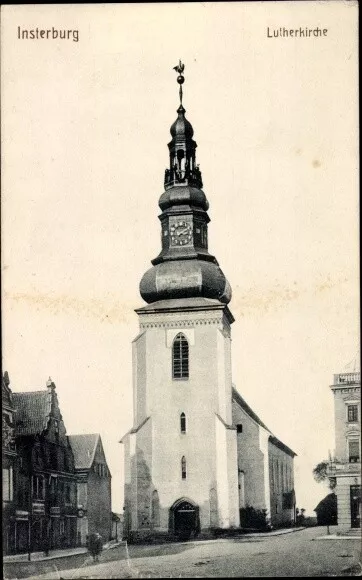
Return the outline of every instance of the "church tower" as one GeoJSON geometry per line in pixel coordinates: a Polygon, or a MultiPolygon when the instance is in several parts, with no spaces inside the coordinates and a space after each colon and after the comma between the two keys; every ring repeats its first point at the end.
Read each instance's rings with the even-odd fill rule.
{"type": "Polygon", "coordinates": [[[162,247],[158,256],[152,260],[152,267],[144,274],[140,283],[140,293],[147,305],[136,310],[139,320],[139,333],[133,342],[133,393],[134,427],[123,437],[125,461],[125,528],[129,538],[171,534],[185,538],[218,527],[238,526],[239,522],[237,447],[236,429],[232,425],[231,341],[230,326],[234,319],[228,307],[231,297],[231,288],[216,259],[208,250],[208,203],[203,187],[201,172],[196,162],[196,145],[192,126],[185,116],[186,111],[182,104],[184,76],[184,65],[180,62],[177,68],[180,99],[176,120],[170,130],[172,139],[169,144],[169,165],[165,172],[164,184],[165,190],[159,199],[162,247]]]}

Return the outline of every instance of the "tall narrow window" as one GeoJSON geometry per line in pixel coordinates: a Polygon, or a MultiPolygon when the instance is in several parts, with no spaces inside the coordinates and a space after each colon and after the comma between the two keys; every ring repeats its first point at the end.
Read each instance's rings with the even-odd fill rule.
{"type": "Polygon", "coordinates": [[[356,405],[348,405],[348,422],[357,422],[358,420],[358,406],[356,405]]]}
{"type": "Polygon", "coordinates": [[[33,499],[38,500],[43,500],[44,498],[44,483],[43,476],[39,475],[34,475],[33,478],[33,499]]]}
{"type": "Polygon", "coordinates": [[[360,461],[360,457],[359,442],[358,440],[350,440],[349,443],[349,462],[351,463],[355,463],[360,461]]]}
{"type": "Polygon", "coordinates": [[[180,425],[181,433],[186,433],[186,417],[185,413],[181,413],[180,418],[180,425]]]}
{"type": "Polygon", "coordinates": [[[172,356],[172,373],[173,379],[187,379],[189,376],[189,347],[188,342],[185,336],[180,332],[175,338],[173,343],[172,356]]]}
{"type": "Polygon", "coordinates": [[[187,474],[186,469],[186,459],[184,455],[181,460],[181,471],[182,479],[186,479],[187,474]]]}

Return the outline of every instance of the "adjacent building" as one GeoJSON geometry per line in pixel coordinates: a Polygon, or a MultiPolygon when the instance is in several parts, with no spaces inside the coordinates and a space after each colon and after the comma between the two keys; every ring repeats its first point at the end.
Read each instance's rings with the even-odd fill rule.
{"type": "Polygon", "coordinates": [[[16,503],[14,493],[14,475],[17,465],[18,458],[16,450],[15,440],[14,417],[15,411],[8,373],[6,371],[2,379],[2,479],[3,501],[3,553],[9,553],[14,551],[15,543],[15,511],[16,503]]]}
{"type": "Polygon", "coordinates": [[[66,434],[66,430],[60,410],[54,382],[49,379],[45,390],[25,392],[15,392],[12,396],[15,409],[15,428],[16,444],[19,460],[15,476],[16,504],[15,522],[16,530],[14,548],[16,552],[29,551],[45,551],[49,549],[72,547],[76,546],[76,523],[77,517],[76,494],[76,480],[73,454],[66,434]]]}
{"type": "Polygon", "coordinates": [[[215,257],[208,250],[209,203],[203,190],[202,175],[196,160],[196,145],[192,126],[186,118],[182,100],[183,66],[180,62],[177,80],[180,86],[180,105],[177,111],[177,118],[170,130],[172,139],[169,144],[169,167],[165,170],[164,191],[159,200],[161,229],[161,251],[141,280],[140,293],[147,305],[136,310],[139,320],[139,333],[133,342],[133,394],[134,426],[123,438],[125,462],[125,506],[124,523],[125,535],[130,538],[161,535],[174,535],[185,538],[202,532],[208,534],[212,529],[240,526],[240,509],[245,506],[266,511],[271,525],[294,521],[295,504],[293,472],[294,452],[272,435],[233,387],[231,375],[231,325],[235,321],[228,305],[231,299],[231,288],[215,257]]]}
{"type": "Polygon", "coordinates": [[[87,532],[98,531],[106,542],[112,534],[111,510],[111,477],[99,434],[68,436],[60,410],[55,383],[49,378],[45,389],[26,392],[11,392],[8,374],[4,373],[2,382],[3,420],[3,550],[5,554],[42,551],[47,552],[52,549],[69,548],[85,544],[87,532]]]}
{"type": "Polygon", "coordinates": [[[245,401],[238,391],[233,387],[232,396],[233,427],[236,428],[237,438],[238,482],[240,511],[250,506],[259,511],[265,510],[268,522],[272,527],[287,526],[295,523],[294,459],[296,454],[276,437],[272,433],[245,401]]]}
{"type": "Polygon", "coordinates": [[[337,497],[338,529],[342,531],[361,527],[361,406],[360,399],[361,395],[360,372],[334,374],[334,380],[331,387],[334,397],[335,447],[335,458],[329,463],[328,476],[335,479],[336,486],[334,490],[337,497]]]}
{"type": "Polygon", "coordinates": [[[77,533],[77,541],[79,545],[86,545],[87,535],[94,532],[99,532],[105,542],[110,541],[112,534],[111,489],[111,474],[106,459],[100,434],[81,434],[79,435],[72,435],[68,437],[74,455],[77,484],[77,506],[78,510],[77,533]]]}

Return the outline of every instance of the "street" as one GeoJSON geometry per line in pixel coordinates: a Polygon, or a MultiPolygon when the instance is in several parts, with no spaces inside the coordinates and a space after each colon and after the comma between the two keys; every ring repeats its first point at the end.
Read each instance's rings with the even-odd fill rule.
{"type": "Polygon", "coordinates": [[[92,564],[88,556],[80,567],[74,569],[56,570],[49,565],[49,573],[31,577],[31,580],[38,578],[42,580],[92,578],[104,579],[127,578],[182,578],[263,576],[267,577],[290,576],[314,576],[361,575],[361,569],[359,565],[361,548],[359,539],[323,540],[316,539],[326,535],[326,528],[317,527],[278,536],[262,537],[249,537],[234,539],[220,539],[211,541],[153,546],[130,546],[128,559],[126,546],[120,546],[118,560],[102,562],[102,555],[99,563],[92,564]]]}

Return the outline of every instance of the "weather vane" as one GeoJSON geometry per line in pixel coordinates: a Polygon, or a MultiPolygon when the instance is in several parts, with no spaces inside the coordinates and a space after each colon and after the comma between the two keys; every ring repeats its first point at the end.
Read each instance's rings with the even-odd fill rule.
{"type": "Polygon", "coordinates": [[[182,84],[184,83],[185,79],[182,73],[183,73],[185,66],[181,61],[182,60],[179,60],[179,64],[172,68],[177,72],[178,72],[177,82],[179,83],[180,87],[179,92],[180,100],[181,106],[182,104],[182,96],[183,98],[182,84]]]}

